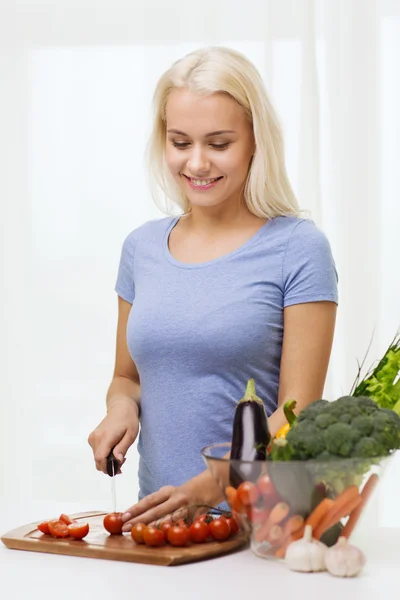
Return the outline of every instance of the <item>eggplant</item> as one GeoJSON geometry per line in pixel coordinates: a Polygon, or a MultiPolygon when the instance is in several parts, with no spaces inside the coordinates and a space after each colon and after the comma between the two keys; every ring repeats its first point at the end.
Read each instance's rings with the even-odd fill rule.
{"type": "Polygon", "coordinates": [[[255,482],[265,466],[267,451],[267,447],[271,438],[266,411],[262,400],[256,394],[254,379],[249,379],[246,388],[245,394],[238,403],[235,410],[232,435],[230,471],[230,484],[235,488],[239,486],[241,482],[248,481],[255,482]],[[239,461],[259,461],[259,464],[253,463],[243,463],[239,461]]]}

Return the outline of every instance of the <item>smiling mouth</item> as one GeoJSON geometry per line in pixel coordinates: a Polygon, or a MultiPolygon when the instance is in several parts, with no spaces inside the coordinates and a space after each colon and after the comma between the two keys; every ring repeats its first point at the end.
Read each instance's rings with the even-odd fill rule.
{"type": "Polygon", "coordinates": [[[208,189],[218,182],[222,177],[222,176],[214,178],[202,179],[198,179],[189,177],[184,174],[183,173],[184,176],[188,181],[193,188],[201,188],[208,189]]]}

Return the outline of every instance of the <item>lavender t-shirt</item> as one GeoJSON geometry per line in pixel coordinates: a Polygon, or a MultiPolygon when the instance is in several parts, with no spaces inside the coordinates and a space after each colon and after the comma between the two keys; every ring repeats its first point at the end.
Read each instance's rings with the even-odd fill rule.
{"type": "Polygon", "coordinates": [[[242,397],[249,378],[255,378],[257,394],[263,399],[268,416],[274,412],[277,406],[283,331],[283,308],[295,304],[320,301],[338,302],[336,269],[327,237],[311,221],[289,216],[271,219],[241,247],[217,259],[199,264],[186,264],[174,259],[168,248],[168,235],[179,219],[170,217],[148,222],[134,230],[124,241],[116,286],[117,294],[132,305],[127,327],[128,348],[139,372],[141,388],[141,427],[138,441],[140,499],[165,485],[180,485],[206,468],[200,453],[201,449],[208,444],[231,440],[234,411],[238,400],[242,397]]]}

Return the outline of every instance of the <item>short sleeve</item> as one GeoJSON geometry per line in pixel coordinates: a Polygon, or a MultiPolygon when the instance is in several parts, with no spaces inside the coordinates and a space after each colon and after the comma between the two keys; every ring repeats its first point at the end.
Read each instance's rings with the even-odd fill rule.
{"type": "Polygon", "coordinates": [[[332,301],[338,304],[338,277],[329,241],[323,232],[310,220],[301,220],[295,226],[288,241],[283,261],[283,277],[284,307],[296,304],[320,301],[332,301]]]}
{"type": "Polygon", "coordinates": [[[131,232],[126,238],[123,243],[120,259],[115,290],[120,297],[132,304],[135,297],[134,274],[134,257],[136,245],[135,232],[131,232]]]}

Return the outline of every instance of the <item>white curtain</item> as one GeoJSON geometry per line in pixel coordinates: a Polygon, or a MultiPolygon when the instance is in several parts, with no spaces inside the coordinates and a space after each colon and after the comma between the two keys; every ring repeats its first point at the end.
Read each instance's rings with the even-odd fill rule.
{"type": "MultiPolygon", "coordinates": [[[[134,2],[95,0],[3,0],[0,6],[0,188],[1,300],[0,457],[1,527],[8,528],[10,515],[19,507],[26,511],[27,493],[31,494],[32,520],[46,516],[45,505],[58,502],[64,512],[86,503],[89,509],[110,509],[109,480],[94,470],[86,436],[103,416],[105,394],[113,368],[117,301],[113,290],[122,239],[129,231],[150,218],[161,216],[149,198],[143,166],[143,151],[150,124],[150,98],[158,76],[176,57],[205,44],[228,45],[245,53],[261,71],[284,128],[288,172],[303,209],[307,209],[331,241],[339,275],[340,301],[336,334],[325,394],[329,399],[348,392],[373,334],[368,364],[382,355],[400,324],[400,275],[398,246],[400,169],[400,3],[395,0],[284,0],[219,0],[190,3],[182,0],[134,2]]],[[[117,484],[121,510],[133,502],[137,494],[135,447],[117,484]]],[[[398,512],[388,498],[400,492],[394,476],[388,480],[380,515],[381,522],[400,525],[398,512]]]]}

